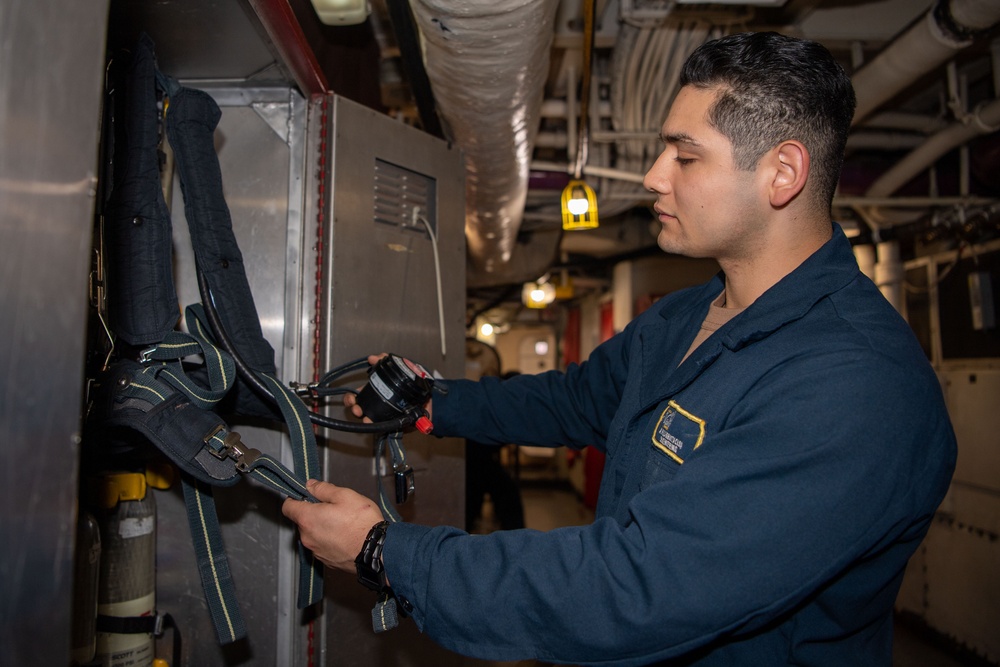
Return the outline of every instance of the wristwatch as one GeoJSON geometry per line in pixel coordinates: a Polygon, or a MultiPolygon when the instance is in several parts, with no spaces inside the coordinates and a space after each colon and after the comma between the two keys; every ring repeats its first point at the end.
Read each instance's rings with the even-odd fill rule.
{"type": "Polygon", "coordinates": [[[382,521],[373,526],[366,538],[362,548],[355,560],[358,582],[379,594],[389,589],[381,557],[382,551],[386,535],[386,529],[390,525],[388,521],[382,521]]]}

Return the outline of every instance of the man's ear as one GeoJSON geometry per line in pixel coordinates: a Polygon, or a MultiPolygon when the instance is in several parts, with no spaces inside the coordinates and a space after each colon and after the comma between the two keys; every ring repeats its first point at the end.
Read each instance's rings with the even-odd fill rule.
{"type": "Polygon", "coordinates": [[[774,175],[769,188],[769,198],[771,205],[777,208],[784,206],[793,200],[805,188],[810,168],[810,157],[807,149],[801,142],[794,140],[785,140],[771,152],[771,165],[774,175]]]}

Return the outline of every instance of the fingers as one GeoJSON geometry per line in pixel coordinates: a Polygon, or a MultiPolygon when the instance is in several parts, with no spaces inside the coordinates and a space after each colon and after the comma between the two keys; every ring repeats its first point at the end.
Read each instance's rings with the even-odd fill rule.
{"type": "MultiPolygon", "coordinates": [[[[306,481],[306,489],[319,501],[334,503],[337,495],[338,487],[332,484],[313,479],[306,481]]],[[[309,511],[310,502],[297,500],[292,498],[286,498],[282,505],[282,514],[297,524],[301,523],[304,513],[309,511]]]]}
{"type": "MultiPolygon", "coordinates": [[[[349,408],[351,412],[354,416],[359,418],[363,417],[363,412],[361,408],[357,403],[357,399],[355,395],[351,393],[345,393],[343,399],[344,405],[349,408]]],[[[371,422],[366,419],[365,421],[371,422]]]]}
{"type": "Polygon", "coordinates": [[[344,490],[331,483],[313,479],[309,479],[306,484],[307,489],[320,501],[325,502],[335,503],[344,490]]]}
{"type": "MultiPolygon", "coordinates": [[[[343,404],[348,407],[353,415],[358,418],[363,418],[364,423],[372,423],[371,419],[364,416],[361,407],[357,405],[357,399],[355,394],[347,393],[343,397],[343,404]]],[[[383,358],[389,355],[387,353],[382,353],[369,355],[367,358],[369,365],[374,366],[383,358]]],[[[362,390],[359,387],[358,391],[362,390]]]]}
{"type": "Polygon", "coordinates": [[[281,508],[282,513],[285,517],[298,524],[301,518],[304,507],[309,504],[305,501],[301,501],[290,498],[286,498],[283,502],[281,508]]]}
{"type": "Polygon", "coordinates": [[[367,534],[371,527],[382,520],[382,514],[374,501],[348,488],[316,480],[308,480],[306,487],[320,502],[316,503],[286,499],[282,506],[282,513],[298,526],[298,535],[302,545],[308,549],[321,561],[327,565],[350,572],[354,572],[354,559],[361,549],[367,534]]]}

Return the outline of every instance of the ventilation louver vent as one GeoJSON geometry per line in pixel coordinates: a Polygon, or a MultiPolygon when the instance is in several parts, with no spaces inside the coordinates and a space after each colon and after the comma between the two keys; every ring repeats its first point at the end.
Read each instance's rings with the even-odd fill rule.
{"type": "Polygon", "coordinates": [[[413,230],[426,234],[426,229],[420,219],[425,219],[436,234],[437,230],[436,213],[436,181],[430,177],[376,158],[374,180],[374,218],[376,222],[413,230]],[[418,214],[414,215],[416,209],[418,214]]]}

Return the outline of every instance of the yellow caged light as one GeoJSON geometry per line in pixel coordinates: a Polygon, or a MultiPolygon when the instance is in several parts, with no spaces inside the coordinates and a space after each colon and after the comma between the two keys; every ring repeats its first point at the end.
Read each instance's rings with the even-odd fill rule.
{"type": "Polygon", "coordinates": [[[562,229],[567,230],[576,230],[593,229],[599,227],[596,195],[591,187],[584,180],[574,179],[569,182],[562,192],[561,200],[562,216],[562,229]]]}
{"type": "Polygon", "coordinates": [[[527,307],[540,309],[546,307],[555,300],[556,289],[551,283],[542,281],[525,282],[522,289],[522,301],[527,307]]]}

